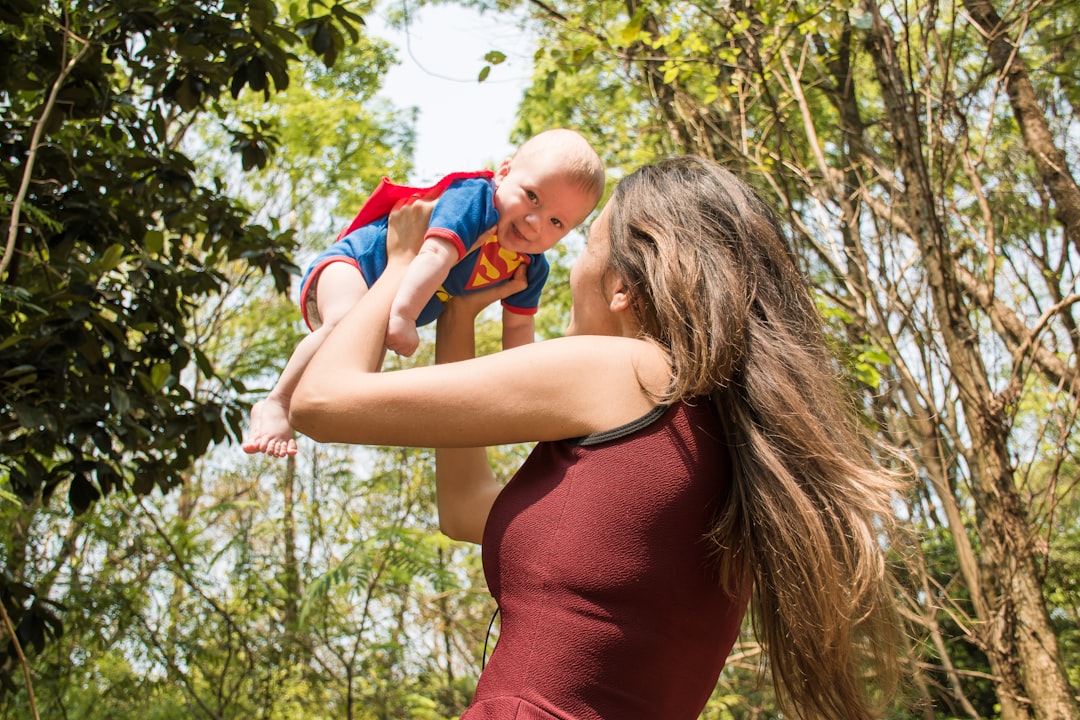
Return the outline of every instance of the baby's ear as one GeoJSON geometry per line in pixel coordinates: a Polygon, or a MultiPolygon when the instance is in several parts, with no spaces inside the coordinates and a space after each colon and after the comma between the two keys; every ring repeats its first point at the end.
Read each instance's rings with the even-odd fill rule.
{"type": "Polygon", "coordinates": [[[494,180],[497,186],[509,173],[511,164],[511,158],[508,157],[501,162],[495,173],[494,180]]]}

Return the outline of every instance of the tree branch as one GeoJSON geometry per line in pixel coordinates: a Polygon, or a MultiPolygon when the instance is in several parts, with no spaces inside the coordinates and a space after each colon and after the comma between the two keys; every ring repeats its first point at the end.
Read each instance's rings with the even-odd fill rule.
{"type": "Polygon", "coordinates": [[[11,642],[15,649],[23,672],[25,684],[27,689],[29,702],[32,713],[35,720],[39,720],[39,716],[34,695],[29,665],[22,648],[17,638],[14,627],[3,603],[4,602],[0,602],[0,612],[6,629],[11,638],[11,642]]]}
{"type": "Polygon", "coordinates": [[[1019,52],[1019,43],[1008,36],[1006,24],[995,10],[990,0],[965,0],[964,5],[973,23],[986,39],[990,58],[1005,80],[1005,87],[1026,146],[1043,182],[1057,206],[1057,214],[1066,231],[1066,235],[1080,250],[1080,188],[1067,163],[1067,156],[1055,143],[1045,112],[1040,106],[1025,63],[1019,52]]]}
{"type": "Polygon", "coordinates": [[[75,35],[65,28],[65,33],[83,45],[80,49],[68,62],[58,75],[52,86],[41,115],[35,126],[27,154],[21,182],[13,203],[4,253],[0,261],[0,278],[3,277],[13,257],[18,232],[21,208],[26,196],[32,176],[38,150],[49,118],[54,108],[60,91],[67,78],[78,64],[89,52],[92,46],[90,42],[75,35]]]}

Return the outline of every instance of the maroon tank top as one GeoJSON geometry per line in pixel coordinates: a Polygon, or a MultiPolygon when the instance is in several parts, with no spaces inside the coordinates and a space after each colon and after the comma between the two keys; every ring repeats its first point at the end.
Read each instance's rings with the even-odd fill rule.
{"type": "Polygon", "coordinates": [[[706,398],[697,403],[661,407],[628,426],[576,440],[540,443],[494,503],[485,529],[482,554],[486,578],[502,614],[499,641],[479,681],[473,702],[461,720],[694,720],[707,701],[737,635],[746,603],[723,590],[704,537],[717,504],[726,498],[730,473],[729,460],[714,407],[706,398]]]}

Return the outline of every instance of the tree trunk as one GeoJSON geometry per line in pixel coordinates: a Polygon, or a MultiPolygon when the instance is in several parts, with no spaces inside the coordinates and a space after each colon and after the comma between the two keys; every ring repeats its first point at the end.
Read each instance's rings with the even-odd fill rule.
{"type": "Polygon", "coordinates": [[[1069,170],[1065,153],[1055,145],[1046,117],[1040,106],[1023,58],[1019,55],[1018,46],[1006,33],[1007,28],[989,0],[964,0],[964,5],[987,41],[990,58],[1005,80],[1005,87],[1029,155],[1034,162],[1042,180],[1054,201],[1058,218],[1064,226],[1068,238],[1080,249],[1080,188],[1069,170]]]}
{"type": "Polygon", "coordinates": [[[295,641],[298,628],[301,586],[296,550],[295,503],[296,469],[295,456],[291,455],[286,458],[285,474],[283,480],[283,529],[285,549],[283,582],[285,586],[284,615],[284,629],[290,645],[295,641]]]}
{"type": "Polygon", "coordinates": [[[937,214],[938,206],[922,151],[922,135],[916,110],[904,79],[894,40],[874,0],[864,0],[863,7],[874,20],[868,38],[905,188],[901,207],[920,249],[938,327],[958,392],[972,449],[967,456],[973,491],[981,512],[977,523],[982,541],[980,582],[985,612],[977,629],[993,670],[1004,720],[1069,720],[1079,715],[1060,659],[1041,592],[1041,578],[1033,556],[1030,530],[1024,507],[1015,486],[1008,448],[1009,417],[1002,399],[994,395],[978,344],[978,333],[969,318],[953,262],[953,250],[937,214]]]}

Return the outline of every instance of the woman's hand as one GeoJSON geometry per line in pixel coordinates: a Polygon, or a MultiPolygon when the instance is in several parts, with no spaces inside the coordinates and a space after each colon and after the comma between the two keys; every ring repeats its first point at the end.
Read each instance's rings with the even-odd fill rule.
{"type": "Polygon", "coordinates": [[[524,266],[520,266],[509,280],[504,283],[480,291],[467,293],[451,298],[437,321],[436,344],[436,363],[452,362],[472,358],[475,353],[475,319],[482,310],[492,303],[510,296],[525,289],[527,280],[524,266]]]}
{"type": "Polygon", "coordinates": [[[431,214],[437,198],[414,196],[399,202],[389,216],[387,240],[387,252],[388,262],[400,259],[407,262],[415,257],[422,243],[429,224],[431,214]]]}
{"type": "Polygon", "coordinates": [[[525,265],[517,267],[512,277],[505,282],[483,290],[467,293],[451,298],[446,304],[444,315],[449,312],[456,321],[467,322],[473,322],[482,310],[495,301],[501,300],[526,289],[528,284],[525,265]]]}

